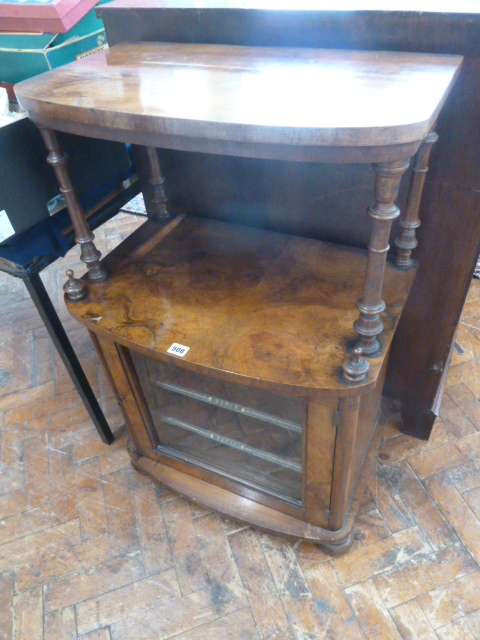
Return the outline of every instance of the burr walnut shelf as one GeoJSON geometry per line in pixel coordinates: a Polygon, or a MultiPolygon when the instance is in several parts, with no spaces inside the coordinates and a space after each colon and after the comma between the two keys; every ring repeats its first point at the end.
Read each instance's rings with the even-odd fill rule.
{"type": "MultiPolygon", "coordinates": [[[[341,376],[341,363],[356,337],[353,324],[357,316],[355,303],[362,288],[367,261],[367,251],[196,217],[178,217],[165,226],[149,221],[104,259],[103,264],[110,276],[107,282],[91,289],[86,299],[68,306],[78,320],[101,336],[129,347],[135,345],[143,351],[197,372],[214,375],[230,381],[264,388],[275,392],[314,398],[331,395],[345,396],[367,391],[376,384],[387,350],[372,360],[368,375],[360,384],[352,385],[341,376]],[[189,350],[182,359],[166,353],[173,342],[188,346],[189,350]]],[[[388,348],[415,271],[402,272],[387,262],[383,292],[386,305],[382,346],[388,348]]]]}
{"type": "Polygon", "coordinates": [[[17,86],[18,99],[39,126],[68,206],[88,272],[81,281],[70,274],[65,288],[69,311],[87,326],[116,393],[130,431],[132,461],[138,469],[197,501],[267,529],[320,542],[337,552],[348,549],[352,521],[379,435],[375,426],[392,337],[413,280],[419,204],[431,149],[437,137],[432,129],[460,68],[460,57],[418,54],[146,43],[118,46],[17,86]],[[375,188],[370,208],[371,238],[366,251],[194,216],[170,218],[165,183],[156,148],[303,162],[373,163],[375,188]],[[150,220],[102,261],[84,217],[54,130],[134,143],[146,192],[150,220]],[[401,214],[395,204],[400,182],[414,155],[410,193],[395,242],[397,255],[387,260],[392,221],[401,214]],[[175,343],[183,350],[181,358],[171,353],[175,343]]]}

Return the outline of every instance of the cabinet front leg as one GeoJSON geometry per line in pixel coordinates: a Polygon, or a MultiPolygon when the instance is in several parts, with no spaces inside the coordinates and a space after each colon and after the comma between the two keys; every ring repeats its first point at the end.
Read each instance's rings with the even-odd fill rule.
{"type": "Polygon", "coordinates": [[[48,163],[53,167],[60,187],[60,191],[64,197],[75,233],[75,240],[80,245],[81,259],[85,264],[88,270],[88,277],[90,281],[96,283],[103,281],[108,277],[100,262],[101,254],[97,249],[94,243],[94,235],[89,228],[81,205],[71,179],[67,164],[67,154],[61,151],[56,131],[43,127],[38,127],[49,153],[47,159],[48,163]]]}
{"type": "Polygon", "coordinates": [[[357,302],[357,308],[360,313],[359,318],[354,322],[354,327],[359,336],[357,345],[365,355],[372,355],[379,351],[380,346],[377,338],[381,334],[383,327],[380,317],[385,308],[385,304],[382,298],[383,279],[387,253],[389,249],[389,240],[392,222],[398,217],[400,212],[394,201],[397,196],[401,179],[410,164],[408,160],[386,163],[374,164],[373,168],[376,174],[375,191],[375,203],[369,207],[368,212],[373,221],[371,235],[368,250],[368,255],[363,294],[357,302]]]}
{"type": "Polygon", "coordinates": [[[357,440],[359,425],[360,396],[348,396],[341,399],[339,410],[339,425],[337,429],[330,510],[328,528],[332,531],[339,531],[344,527],[355,483],[355,471],[354,458],[357,447],[357,440]]]}

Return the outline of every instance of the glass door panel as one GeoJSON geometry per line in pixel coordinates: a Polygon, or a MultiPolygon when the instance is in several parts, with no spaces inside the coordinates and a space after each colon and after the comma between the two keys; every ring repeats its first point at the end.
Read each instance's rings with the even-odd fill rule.
{"type": "Polygon", "coordinates": [[[302,438],[306,403],[302,399],[287,397],[193,373],[132,352],[132,357],[150,412],[158,441],[157,449],[165,454],[241,482],[298,507],[301,502],[302,472],[302,438]]]}

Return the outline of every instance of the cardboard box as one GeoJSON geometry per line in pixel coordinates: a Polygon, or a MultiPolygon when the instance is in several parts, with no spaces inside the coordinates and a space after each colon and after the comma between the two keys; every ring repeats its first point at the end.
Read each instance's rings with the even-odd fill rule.
{"type": "Polygon", "coordinates": [[[63,65],[85,55],[107,47],[106,36],[102,21],[96,18],[93,10],[66,34],[40,33],[36,34],[18,33],[0,33],[0,82],[15,83],[63,65]]]}
{"type": "Polygon", "coordinates": [[[0,2],[0,25],[2,31],[16,31],[38,33],[42,32],[55,33],[66,33],[97,4],[98,0],[8,0],[8,2],[0,2]]]}

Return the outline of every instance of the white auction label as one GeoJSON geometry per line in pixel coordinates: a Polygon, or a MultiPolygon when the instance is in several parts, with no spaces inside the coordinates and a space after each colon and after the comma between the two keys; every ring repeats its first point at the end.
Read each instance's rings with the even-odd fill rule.
{"type": "Polygon", "coordinates": [[[0,213],[0,242],[2,242],[10,237],[16,233],[11,223],[5,210],[1,210],[0,213]]]}
{"type": "Polygon", "coordinates": [[[166,352],[180,357],[184,357],[189,350],[191,348],[174,342],[166,352]]]}

